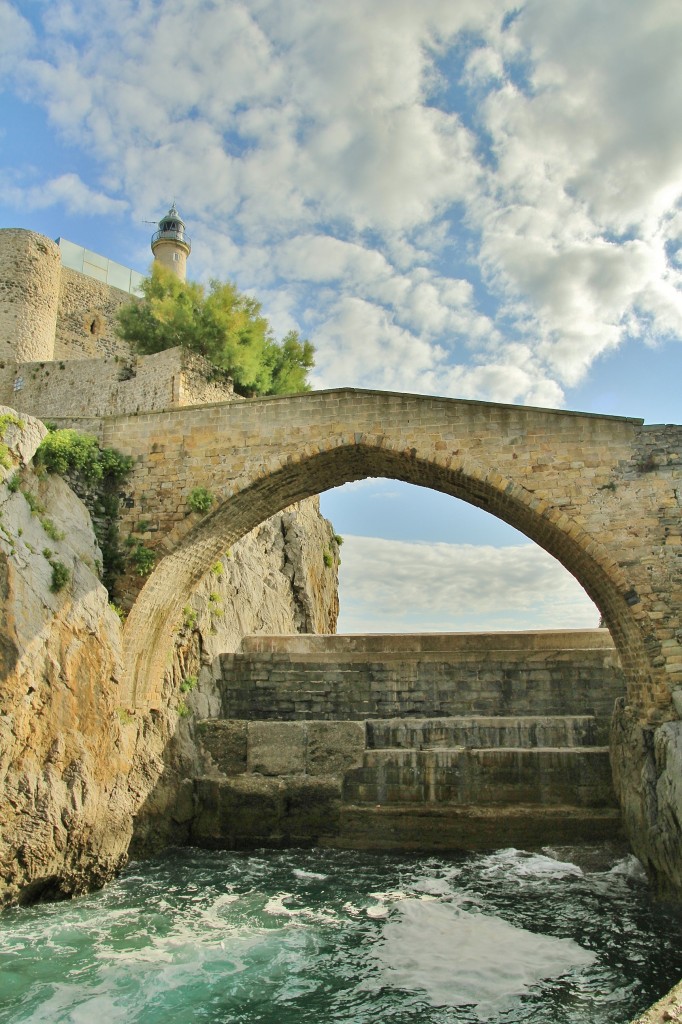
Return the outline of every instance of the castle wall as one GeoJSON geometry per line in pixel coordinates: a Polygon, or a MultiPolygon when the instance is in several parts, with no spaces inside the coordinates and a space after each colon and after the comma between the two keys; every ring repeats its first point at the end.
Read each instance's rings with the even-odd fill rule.
{"type": "Polygon", "coordinates": [[[58,246],[48,238],[25,229],[5,229],[0,232],[0,360],[7,359],[22,361],[35,360],[48,360],[53,358],[59,298],[61,260],[58,246]]]}
{"type": "Polygon", "coordinates": [[[54,360],[80,360],[116,356],[127,359],[130,355],[130,346],[116,335],[116,317],[120,308],[136,300],[131,294],[66,267],[62,267],[55,329],[54,360]]]}
{"type": "Polygon", "coordinates": [[[19,412],[32,414],[44,420],[57,420],[63,426],[71,419],[129,414],[211,402],[223,402],[234,398],[231,381],[211,380],[211,366],[201,357],[176,348],[152,355],[122,358],[116,355],[93,359],[63,360],[5,364],[0,370],[0,404],[9,404],[19,412]]]}

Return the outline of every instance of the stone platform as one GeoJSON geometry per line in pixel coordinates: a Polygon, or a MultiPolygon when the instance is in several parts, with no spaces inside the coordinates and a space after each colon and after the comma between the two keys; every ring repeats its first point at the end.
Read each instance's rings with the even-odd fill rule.
{"type": "Polygon", "coordinates": [[[482,849],[510,845],[533,847],[560,842],[594,841],[619,835],[620,823],[605,738],[613,701],[624,691],[620,665],[606,630],[543,633],[352,636],[247,637],[239,653],[221,657],[224,717],[196,724],[205,774],[192,781],[194,810],[190,841],[199,846],[236,848],[256,846],[321,845],[350,848],[431,850],[482,849]]]}

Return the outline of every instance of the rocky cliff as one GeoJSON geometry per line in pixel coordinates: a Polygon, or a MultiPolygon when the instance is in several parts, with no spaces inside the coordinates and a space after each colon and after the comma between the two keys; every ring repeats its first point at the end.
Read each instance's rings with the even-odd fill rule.
{"type": "Polygon", "coordinates": [[[611,728],[611,762],[615,787],[633,851],[643,864],[662,895],[682,896],[682,720],[670,721],[656,728],[642,723],[633,709],[620,698],[616,703],[611,728]]]}
{"type": "Polygon", "coordinates": [[[101,559],[86,508],[59,477],[35,475],[29,462],[46,429],[36,420],[1,408],[0,505],[0,903],[66,896],[101,885],[126,862],[137,815],[142,846],[156,848],[175,835],[169,808],[182,805],[182,764],[192,761],[192,709],[209,716],[215,702],[211,666],[215,653],[234,649],[245,631],[334,630],[337,610],[335,566],[326,566],[322,555],[334,542],[330,525],[320,517],[314,501],[286,511],[256,530],[230,552],[189,599],[167,676],[163,711],[133,717],[120,705],[121,624],[96,573],[101,559]]]}

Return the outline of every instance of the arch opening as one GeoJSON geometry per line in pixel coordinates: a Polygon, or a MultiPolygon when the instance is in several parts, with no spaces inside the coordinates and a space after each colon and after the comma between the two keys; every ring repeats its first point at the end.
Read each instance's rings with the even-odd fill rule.
{"type": "Polygon", "coordinates": [[[466,459],[453,464],[452,458],[419,456],[415,449],[394,450],[383,439],[383,443],[330,444],[328,450],[284,459],[257,477],[234,481],[218,507],[197,524],[183,524],[163,543],[167,554],[158,564],[133,605],[124,630],[125,665],[128,703],[132,707],[153,706],[159,695],[172,634],[186,599],[222,551],[274,514],[292,504],[341,484],[369,477],[393,478],[437,490],[481,508],[514,527],[557,559],[577,579],[601,613],[619,653],[631,700],[635,700],[649,680],[649,667],[633,609],[616,565],[601,548],[597,540],[587,535],[570,518],[519,485],[466,459]]]}
{"type": "Polygon", "coordinates": [[[494,516],[446,493],[391,479],[371,477],[321,493],[320,510],[342,540],[338,573],[339,614],[337,628],[341,634],[493,633],[584,630],[599,628],[600,613],[578,582],[558,561],[520,532],[494,516]]]}

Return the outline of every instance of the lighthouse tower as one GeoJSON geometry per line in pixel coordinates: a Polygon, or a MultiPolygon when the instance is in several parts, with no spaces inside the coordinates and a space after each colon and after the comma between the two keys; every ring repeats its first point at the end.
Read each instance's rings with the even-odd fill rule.
{"type": "Polygon", "coordinates": [[[155,260],[172,271],[183,283],[186,278],[186,262],[191,250],[191,243],[189,238],[185,233],[185,225],[177,209],[174,201],[168,212],[158,223],[158,229],[152,237],[151,247],[155,260]]]}

